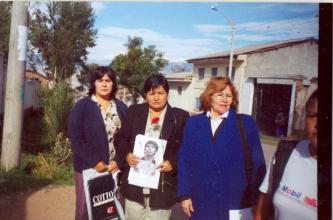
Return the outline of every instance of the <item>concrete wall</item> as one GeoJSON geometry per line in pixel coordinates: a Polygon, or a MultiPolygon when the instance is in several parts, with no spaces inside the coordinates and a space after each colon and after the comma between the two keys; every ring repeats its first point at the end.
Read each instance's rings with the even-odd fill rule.
{"type": "Polygon", "coordinates": [[[217,69],[217,75],[220,76],[225,76],[229,73],[226,72],[226,69],[229,65],[228,60],[219,61],[214,61],[205,63],[195,64],[194,65],[193,73],[197,78],[199,75],[199,68],[204,68],[205,70],[205,74],[204,79],[208,79],[211,78],[211,68],[216,67],[217,69]]]}
{"type": "Polygon", "coordinates": [[[254,54],[248,55],[246,72],[246,76],[262,77],[269,78],[293,78],[296,76],[302,75],[309,79],[313,78],[318,76],[318,45],[313,42],[305,42],[305,43],[293,45],[291,46],[270,51],[254,54]]]}
{"type": "Polygon", "coordinates": [[[195,105],[194,100],[195,100],[193,90],[193,83],[183,82],[171,82],[173,81],[169,82],[170,87],[169,90],[169,99],[168,99],[171,106],[181,108],[187,111],[193,111],[194,105],[195,105]],[[182,88],[182,92],[180,95],[178,91],[178,86],[182,88]]]}
{"type": "Polygon", "coordinates": [[[34,109],[34,110],[39,108],[41,104],[40,101],[41,82],[37,80],[29,80],[25,79],[24,102],[24,109],[28,109],[30,108],[34,109]]]}

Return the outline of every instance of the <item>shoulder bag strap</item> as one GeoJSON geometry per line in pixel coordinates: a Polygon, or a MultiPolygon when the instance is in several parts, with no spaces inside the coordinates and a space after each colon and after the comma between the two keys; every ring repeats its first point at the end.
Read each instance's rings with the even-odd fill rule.
{"type": "Polygon", "coordinates": [[[247,141],[246,134],[244,127],[243,122],[241,118],[241,114],[237,114],[237,121],[240,132],[242,143],[244,159],[245,168],[246,176],[248,183],[249,186],[251,184],[252,170],[252,164],[250,154],[249,146],[247,141]]]}
{"type": "Polygon", "coordinates": [[[269,191],[272,197],[273,196],[278,187],[284,172],[285,168],[286,165],[293,150],[296,146],[299,141],[297,140],[283,140],[283,139],[279,141],[277,149],[275,153],[273,166],[272,173],[272,181],[271,190],[269,190],[269,191]]]}

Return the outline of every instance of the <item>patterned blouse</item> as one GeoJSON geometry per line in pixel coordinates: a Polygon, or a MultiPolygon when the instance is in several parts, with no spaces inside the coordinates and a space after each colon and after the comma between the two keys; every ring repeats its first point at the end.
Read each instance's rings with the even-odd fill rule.
{"type": "Polygon", "coordinates": [[[118,114],[115,102],[111,99],[110,104],[106,111],[103,110],[102,105],[98,103],[97,96],[93,95],[92,94],[91,99],[96,102],[101,111],[102,116],[104,120],[104,124],[106,129],[107,137],[108,135],[109,151],[109,159],[110,161],[114,158],[116,153],[115,148],[113,143],[114,137],[114,136],[121,126],[121,121],[118,114]]]}

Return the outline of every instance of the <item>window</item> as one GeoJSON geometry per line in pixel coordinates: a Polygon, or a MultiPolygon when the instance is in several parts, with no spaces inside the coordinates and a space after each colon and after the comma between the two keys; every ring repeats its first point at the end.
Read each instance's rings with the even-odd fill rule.
{"type": "MultiPolygon", "coordinates": [[[[234,81],[235,77],[235,67],[232,67],[231,76],[230,80],[233,81],[234,81]]],[[[229,65],[227,68],[226,66],[226,76],[228,76],[229,69],[229,65]]]]}
{"type": "Polygon", "coordinates": [[[199,68],[199,80],[200,80],[204,79],[205,69],[203,68],[199,68]]]}
{"type": "Polygon", "coordinates": [[[182,86],[178,86],[177,89],[178,95],[182,95],[182,86]]]}
{"type": "Polygon", "coordinates": [[[213,67],[212,69],[211,67],[211,77],[216,77],[217,75],[217,67],[213,67]]]}
{"type": "Polygon", "coordinates": [[[195,98],[195,109],[197,110],[201,109],[200,108],[201,103],[199,98],[195,98]]]}

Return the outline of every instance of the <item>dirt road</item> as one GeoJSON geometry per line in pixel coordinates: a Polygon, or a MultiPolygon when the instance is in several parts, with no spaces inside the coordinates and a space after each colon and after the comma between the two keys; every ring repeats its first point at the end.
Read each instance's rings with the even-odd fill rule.
{"type": "Polygon", "coordinates": [[[38,190],[30,190],[13,193],[9,195],[2,195],[0,201],[0,219],[7,220],[46,220],[44,219],[53,220],[70,220],[74,219],[75,195],[74,186],[63,186],[59,187],[55,186],[48,186],[38,190]]]}
{"type": "MultiPolygon", "coordinates": [[[[17,192],[7,195],[1,195],[0,200],[0,220],[5,220],[74,220],[75,200],[75,191],[74,186],[47,186],[40,189],[17,192]]],[[[263,143],[263,147],[266,163],[267,165],[276,147],[274,144],[267,143],[263,143]]],[[[173,210],[172,220],[184,220],[186,219],[178,204],[176,205],[173,210]]]]}

